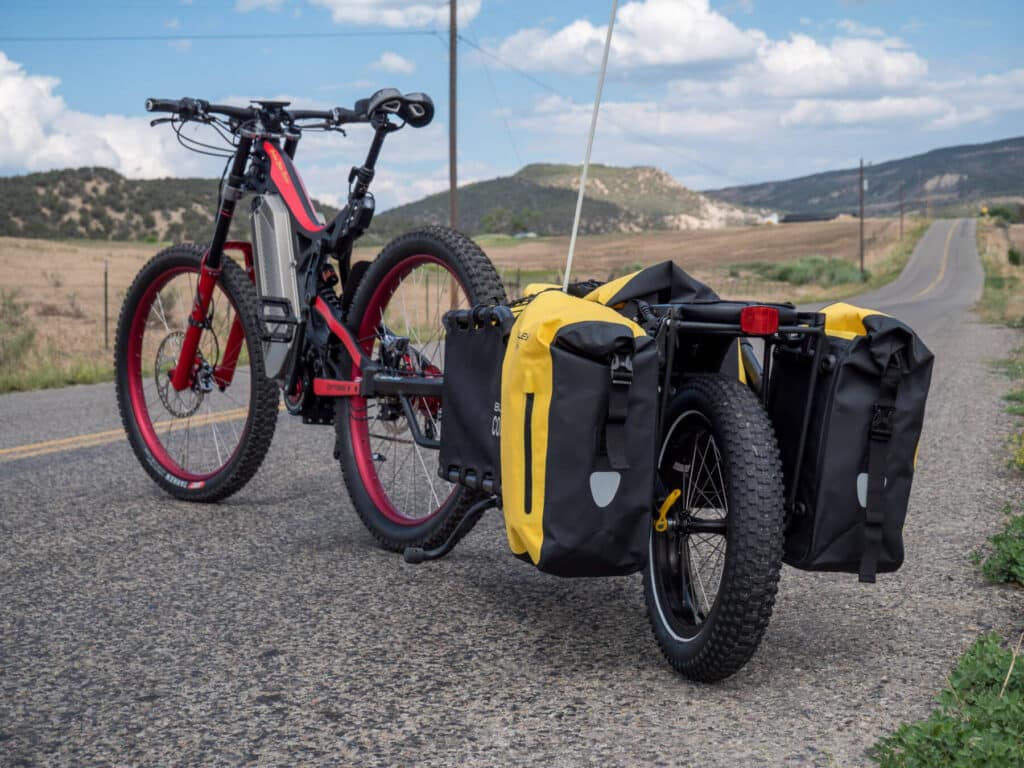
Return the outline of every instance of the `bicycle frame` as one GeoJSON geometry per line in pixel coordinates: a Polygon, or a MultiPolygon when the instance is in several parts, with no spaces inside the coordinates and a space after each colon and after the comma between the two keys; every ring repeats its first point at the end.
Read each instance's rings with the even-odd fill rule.
{"type": "MultiPolygon", "coordinates": [[[[323,263],[329,255],[337,256],[344,278],[349,274],[352,244],[368,228],[373,212],[373,199],[368,191],[385,137],[399,127],[380,119],[374,123],[375,133],[364,164],[351,170],[349,202],[330,225],[321,225],[292,160],[299,141],[299,131],[242,131],[231,165],[215,222],[213,239],[204,257],[189,319],[178,360],[169,378],[177,392],[192,386],[199,361],[197,352],[203,329],[208,327],[208,314],[214,289],[221,273],[224,250],[237,250],[243,254],[247,275],[255,283],[254,254],[252,243],[227,240],[237,203],[246,192],[279,194],[289,210],[292,225],[309,243],[302,260],[305,265],[313,256],[323,263]]],[[[373,348],[365,349],[347,328],[338,309],[305,287],[295,324],[303,326],[314,312],[324,323],[332,338],[340,342],[351,360],[351,378],[321,377],[312,380],[313,394],[322,397],[367,397],[379,395],[441,396],[441,377],[387,374],[368,354],[373,348]]],[[[230,331],[223,358],[214,371],[214,382],[223,390],[231,384],[244,339],[241,321],[236,317],[230,331]]],[[[295,384],[297,353],[293,354],[284,388],[287,395],[295,384]]],[[[291,342],[301,347],[302,337],[291,342]]]]}

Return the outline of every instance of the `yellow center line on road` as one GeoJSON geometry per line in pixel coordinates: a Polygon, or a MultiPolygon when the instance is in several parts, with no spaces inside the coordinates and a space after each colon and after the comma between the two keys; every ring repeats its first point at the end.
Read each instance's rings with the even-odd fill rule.
{"type": "MultiPolygon", "coordinates": [[[[123,428],[21,445],[0,450],[0,463],[45,455],[53,453],[103,445],[125,439],[125,432],[123,428]]],[[[248,408],[239,408],[231,410],[184,419],[167,420],[158,422],[153,425],[154,429],[162,435],[194,427],[200,427],[245,418],[248,412],[248,408]]]]}
{"type": "Polygon", "coordinates": [[[926,295],[939,285],[943,278],[947,267],[950,250],[951,239],[959,223],[959,220],[954,220],[950,228],[945,241],[942,260],[939,272],[933,281],[927,286],[912,297],[911,300],[916,300],[926,295]]]}

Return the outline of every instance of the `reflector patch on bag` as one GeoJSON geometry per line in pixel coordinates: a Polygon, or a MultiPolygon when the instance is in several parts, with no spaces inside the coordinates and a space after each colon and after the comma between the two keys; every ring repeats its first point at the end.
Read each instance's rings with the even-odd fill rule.
{"type": "Polygon", "coordinates": [[[607,507],[613,500],[621,482],[621,474],[618,472],[593,472],[590,476],[590,486],[591,494],[595,504],[600,508],[607,507]]]}

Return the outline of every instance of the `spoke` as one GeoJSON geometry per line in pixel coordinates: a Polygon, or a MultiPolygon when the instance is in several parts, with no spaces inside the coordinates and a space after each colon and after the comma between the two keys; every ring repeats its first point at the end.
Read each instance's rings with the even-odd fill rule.
{"type": "MultiPolygon", "coordinates": [[[[218,462],[217,467],[223,466],[223,462],[216,430],[215,425],[211,419],[210,426],[214,441],[214,446],[216,450],[218,462]]],[[[213,414],[212,408],[209,404],[209,400],[207,400],[207,412],[212,418],[213,414]]]]}
{"type": "Polygon", "coordinates": [[[181,467],[186,468],[186,462],[189,455],[191,428],[191,416],[189,416],[186,423],[184,447],[180,464],[181,467]]]}
{"type": "Polygon", "coordinates": [[[153,306],[159,309],[159,318],[164,326],[165,330],[171,331],[166,319],[166,314],[163,305],[161,292],[158,291],[157,296],[157,301],[153,306]]]}
{"type": "MultiPolygon", "coordinates": [[[[688,545],[687,547],[687,558],[686,556],[687,569],[690,575],[696,577],[697,584],[704,598],[705,605],[709,605],[707,595],[699,571],[695,571],[692,566],[692,559],[690,555],[690,550],[688,545]]],[[[698,615],[696,618],[701,619],[698,615]]]]}
{"type": "Polygon", "coordinates": [[[425,476],[430,487],[430,490],[435,502],[435,508],[439,508],[441,504],[433,485],[431,475],[428,470],[422,456],[420,446],[414,443],[414,449],[425,476]]]}

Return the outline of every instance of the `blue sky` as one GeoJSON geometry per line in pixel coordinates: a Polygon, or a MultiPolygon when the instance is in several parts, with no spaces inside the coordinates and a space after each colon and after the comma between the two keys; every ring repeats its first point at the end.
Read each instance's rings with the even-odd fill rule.
{"type": "MultiPolygon", "coordinates": [[[[789,177],[855,164],[860,156],[876,162],[954,144],[980,142],[1019,135],[1024,114],[1024,66],[1019,57],[1020,2],[941,2],[846,0],[787,2],[760,0],[639,0],[620,4],[609,76],[593,159],[602,163],[661,166],[686,185],[700,189],[789,177]]],[[[305,105],[346,105],[384,85],[429,92],[436,100],[439,115],[428,129],[403,131],[386,145],[375,189],[382,209],[442,189],[447,183],[447,3],[440,0],[106,0],[83,2],[5,0],[0,31],[0,174],[85,165],[107,165],[131,177],[219,175],[218,163],[181,151],[167,129],[150,129],[141,106],[146,96],[196,96],[218,101],[274,96],[305,105]],[[42,37],[147,39],[23,40],[42,37]],[[338,34],[328,38],[295,37],[312,33],[338,34]]],[[[527,162],[580,162],[610,2],[515,0],[460,0],[459,178],[470,181],[511,173],[527,162]]],[[[367,132],[357,127],[347,137],[309,136],[298,152],[299,165],[313,194],[337,204],[343,197],[348,168],[366,148],[367,132]]]]}

